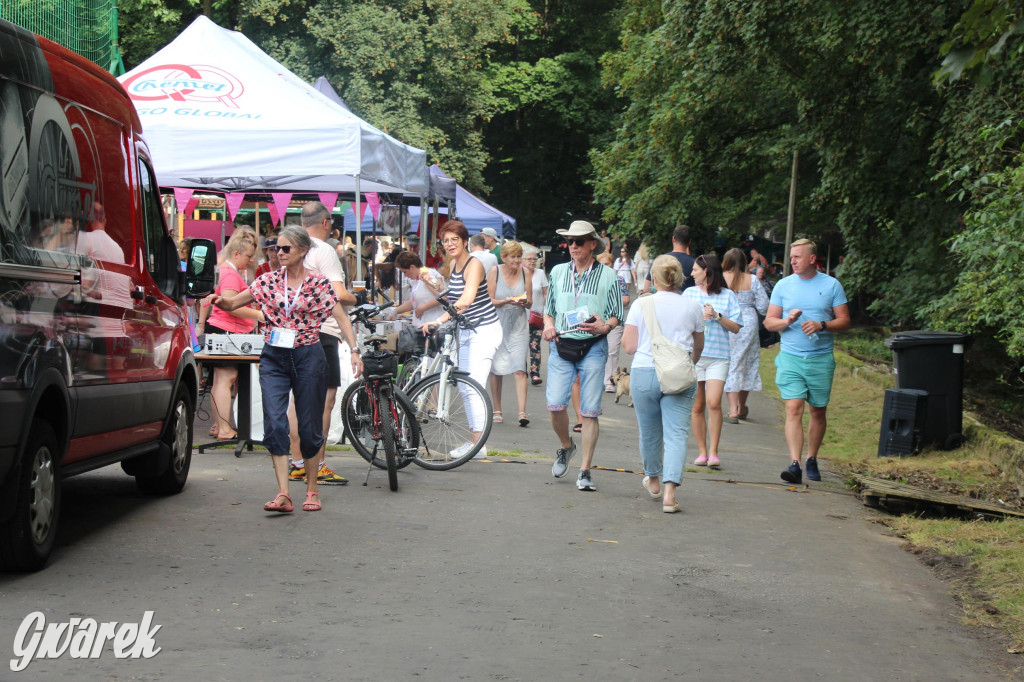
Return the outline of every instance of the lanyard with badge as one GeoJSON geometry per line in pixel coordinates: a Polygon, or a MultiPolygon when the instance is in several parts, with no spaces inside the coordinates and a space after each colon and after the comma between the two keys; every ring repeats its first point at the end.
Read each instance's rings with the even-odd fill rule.
{"type": "MultiPolygon", "coordinates": [[[[270,345],[281,348],[294,348],[297,333],[295,329],[284,327],[276,327],[271,330],[269,341],[270,345]]],[[[284,288],[283,293],[283,306],[285,317],[290,321],[291,314],[297,303],[301,291],[302,281],[300,281],[295,291],[295,294],[290,303],[288,301],[288,284],[287,271],[285,268],[283,283],[284,288]]]]}
{"type": "Polygon", "coordinates": [[[565,315],[565,320],[568,328],[564,331],[572,331],[581,324],[588,321],[590,317],[590,313],[587,306],[579,306],[578,301],[583,292],[583,285],[589,274],[596,264],[595,260],[588,267],[577,279],[575,262],[572,262],[570,275],[574,296],[574,310],[568,311],[565,315]]]}

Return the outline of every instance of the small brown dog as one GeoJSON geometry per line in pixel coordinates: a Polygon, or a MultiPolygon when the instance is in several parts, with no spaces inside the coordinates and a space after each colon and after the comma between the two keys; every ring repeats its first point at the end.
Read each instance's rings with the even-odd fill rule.
{"type": "Polygon", "coordinates": [[[633,403],[630,391],[630,376],[628,371],[624,368],[618,368],[610,377],[616,388],[616,392],[615,402],[618,403],[620,398],[624,395],[629,398],[628,406],[633,408],[633,403]]]}

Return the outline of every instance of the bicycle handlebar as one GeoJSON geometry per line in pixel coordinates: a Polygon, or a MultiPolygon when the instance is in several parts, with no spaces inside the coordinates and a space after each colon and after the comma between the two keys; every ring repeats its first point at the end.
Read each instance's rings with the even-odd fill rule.
{"type": "Polygon", "coordinates": [[[444,311],[448,313],[457,324],[464,329],[471,330],[475,328],[477,324],[471,321],[462,313],[458,312],[454,305],[448,301],[447,297],[451,290],[446,290],[437,295],[436,299],[444,311]]]}

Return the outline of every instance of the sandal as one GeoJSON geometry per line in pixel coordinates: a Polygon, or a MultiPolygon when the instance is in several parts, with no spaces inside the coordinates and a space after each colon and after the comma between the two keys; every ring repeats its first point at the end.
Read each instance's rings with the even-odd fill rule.
{"type": "Polygon", "coordinates": [[[744,406],[742,410],[739,415],[739,419],[746,420],[749,413],[749,410],[747,406],[744,406]]]}
{"type": "Polygon", "coordinates": [[[311,492],[307,491],[306,496],[306,500],[302,506],[303,511],[317,511],[321,510],[321,503],[319,500],[318,492],[311,492]],[[316,496],[315,500],[311,499],[316,496]]]}
{"type": "Polygon", "coordinates": [[[526,412],[519,412],[519,424],[521,427],[525,427],[529,424],[530,420],[526,412]]]}
{"type": "Polygon", "coordinates": [[[581,433],[582,429],[582,423],[577,423],[576,425],[572,427],[572,431],[577,433],[581,433]]]}
{"type": "Polygon", "coordinates": [[[539,375],[532,375],[531,377],[531,381],[532,385],[540,385],[544,382],[543,381],[539,375]]]}
{"type": "Polygon", "coordinates": [[[495,410],[492,415],[492,419],[494,423],[503,423],[503,418],[501,410],[495,410]]]}
{"type": "Polygon", "coordinates": [[[269,511],[285,513],[289,513],[294,510],[294,506],[290,497],[286,494],[282,493],[278,493],[275,498],[264,505],[264,510],[269,511]],[[287,503],[278,502],[283,498],[287,503]]]}
{"type": "Polygon", "coordinates": [[[222,438],[218,431],[218,435],[214,438],[219,441],[228,441],[237,440],[238,437],[237,432],[230,432],[228,436],[222,438]]]}

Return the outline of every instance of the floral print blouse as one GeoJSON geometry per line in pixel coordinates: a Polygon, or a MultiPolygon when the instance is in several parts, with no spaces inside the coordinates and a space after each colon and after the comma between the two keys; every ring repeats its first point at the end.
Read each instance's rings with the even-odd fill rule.
{"type": "Polygon", "coordinates": [[[294,282],[289,282],[289,289],[285,292],[285,268],[259,276],[249,287],[255,303],[259,306],[267,320],[264,338],[269,344],[270,332],[274,327],[284,327],[296,330],[295,346],[318,344],[321,325],[330,316],[338,300],[330,281],[318,271],[310,271],[300,284],[297,297],[294,282]],[[294,303],[294,306],[286,316],[286,308],[294,303]]]}

